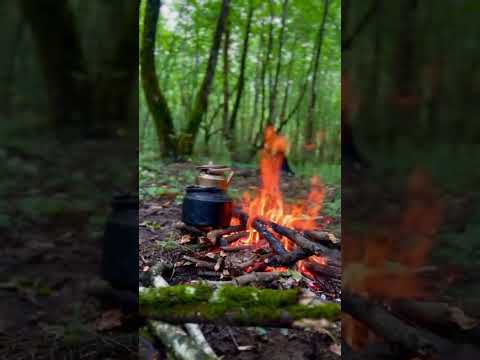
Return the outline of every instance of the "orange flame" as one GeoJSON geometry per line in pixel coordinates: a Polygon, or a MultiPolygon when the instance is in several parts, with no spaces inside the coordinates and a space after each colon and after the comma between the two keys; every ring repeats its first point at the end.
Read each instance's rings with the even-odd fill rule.
{"type": "MultiPolygon", "coordinates": [[[[289,144],[285,137],[277,134],[274,128],[270,126],[264,131],[264,146],[261,152],[260,166],[261,182],[260,187],[254,198],[250,192],[244,192],[242,203],[243,210],[250,216],[247,226],[250,235],[247,239],[239,240],[236,244],[246,244],[260,247],[266,245],[252,225],[253,220],[259,217],[266,220],[272,221],[278,224],[299,230],[306,230],[318,227],[316,221],[323,204],[325,189],[319,177],[312,177],[311,182],[311,190],[307,198],[303,203],[289,204],[284,201],[280,186],[281,174],[281,169],[289,144]]],[[[295,244],[283,236],[279,240],[289,252],[295,248],[295,244]]],[[[324,264],[324,259],[320,257],[310,257],[309,260],[324,264]]],[[[299,261],[298,268],[302,271],[303,265],[299,261]]]]}

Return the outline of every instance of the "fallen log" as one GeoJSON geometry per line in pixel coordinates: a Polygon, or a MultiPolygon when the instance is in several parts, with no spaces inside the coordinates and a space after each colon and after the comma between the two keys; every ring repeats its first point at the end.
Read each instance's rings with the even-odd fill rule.
{"type": "Polygon", "coordinates": [[[303,319],[316,319],[337,320],[340,314],[340,305],[333,303],[325,303],[313,305],[302,305],[298,303],[302,292],[296,289],[284,290],[259,289],[251,287],[244,287],[224,286],[216,289],[206,286],[179,285],[171,287],[156,289],[148,289],[140,292],[140,313],[148,319],[155,319],[173,324],[194,323],[211,323],[219,325],[242,326],[289,327],[295,327],[297,322],[303,319]]]}
{"type": "Polygon", "coordinates": [[[258,219],[255,219],[252,224],[256,231],[257,230],[261,237],[265,239],[269,244],[272,248],[276,254],[283,256],[287,255],[288,253],[284,246],[282,244],[279,239],[278,239],[269,231],[268,230],[266,224],[262,221],[258,219]]]}
{"type": "Polygon", "coordinates": [[[407,350],[421,355],[432,356],[435,358],[446,359],[452,358],[453,354],[468,354],[472,358],[479,358],[480,352],[470,347],[455,345],[448,340],[426,330],[409,325],[387,311],[384,306],[372,303],[363,297],[359,295],[344,291],[342,295],[342,311],[347,313],[370,328],[375,333],[379,336],[383,337],[387,342],[399,345],[407,350]]]}
{"type": "Polygon", "coordinates": [[[294,242],[297,246],[316,255],[332,255],[332,250],[318,243],[313,242],[304,237],[301,233],[284,226],[277,224],[271,221],[269,224],[275,232],[286,237],[290,240],[294,242]]]}

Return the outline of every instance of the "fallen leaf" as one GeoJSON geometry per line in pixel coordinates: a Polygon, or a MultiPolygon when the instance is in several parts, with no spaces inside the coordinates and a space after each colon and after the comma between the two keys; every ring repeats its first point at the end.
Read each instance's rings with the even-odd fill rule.
{"type": "Polygon", "coordinates": [[[99,331],[104,331],[111,330],[113,329],[121,326],[123,322],[123,313],[118,309],[112,309],[103,313],[96,323],[96,329],[99,331]]]}
{"type": "Polygon", "coordinates": [[[190,243],[191,241],[192,240],[190,235],[188,234],[184,235],[183,235],[180,240],[179,243],[182,244],[190,243]]]}

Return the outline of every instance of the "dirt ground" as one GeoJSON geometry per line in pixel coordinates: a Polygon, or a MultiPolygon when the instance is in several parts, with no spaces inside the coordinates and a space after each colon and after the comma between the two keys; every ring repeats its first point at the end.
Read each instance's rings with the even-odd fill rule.
{"type": "MultiPolygon", "coordinates": [[[[183,187],[191,184],[194,167],[191,163],[168,165],[154,171],[155,175],[149,180],[143,182],[142,187],[162,187],[170,190],[160,196],[143,198],[140,205],[140,246],[139,269],[140,273],[147,271],[153,265],[161,261],[175,264],[186,254],[192,255],[203,249],[199,244],[178,244],[181,234],[175,225],[181,218],[181,199],[183,187]]],[[[286,329],[241,328],[206,325],[201,328],[214,350],[225,359],[239,360],[260,359],[278,360],[335,359],[340,357],[329,349],[334,343],[329,336],[310,332],[286,329]]],[[[305,199],[309,192],[309,181],[296,176],[285,176],[282,180],[282,190],[286,200],[305,199]]],[[[258,172],[254,169],[238,170],[231,187],[231,192],[237,199],[244,190],[255,190],[258,185],[258,172]]],[[[220,280],[214,277],[210,278],[198,274],[194,266],[182,266],[174,269],[166,280],[171,284],[187,283],[199,279],[220,280]]],[[[334,215],[324,213],[328,230],[339,235],[340,229],[340,213],[334,215]]],[[[331,201],[338,190],[335,186],[327,186],[326,202],[331,201]]],[[[340,336],[339,322],[331,333],[338,341],[340,336]]],[[[160,359],[165,351],[160,344],[155,344],[160,352],[160,359]]],[[[334,295],[330,289],[329,296],[339,298],[339,288],[334,295]]]]}

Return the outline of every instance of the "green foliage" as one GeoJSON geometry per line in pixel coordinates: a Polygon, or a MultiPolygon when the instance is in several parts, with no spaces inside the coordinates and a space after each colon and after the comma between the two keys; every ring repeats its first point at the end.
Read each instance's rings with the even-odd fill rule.
{"type": "MultiPolygon", "coordinates": [[[[268,109],[271,98],[272,83],[279,58],[279,38],[283,0],[272,0],[273,8],[267,1],[253,0],[255,9],[245,70],[245,85],[234,135],[238,154],[228,154],[222,132],[223,124],[223,85],[225,75],[229,81],[229,107],[232,111],[237,88],[243,39],[247,17],[248,1],[232,2],[229,23],[230,28],[229,65],[228,75],[223,72],[222,52],[218,62],[211,94],[209,96],[207,113],[202,121],[209,124],[202,128],[195,144],[195,157],[205,156],[216,161],[230,161],[230,155],[251,160],[251,147],[258,133],[267,120],[274,121],[278,127],[280,118],[268,119],[268,109]],[[267,55],[267,41],[271,24],[271,11],[273,11],[273,41],[271,50],[267,55]],[[262,96],[260,76],[261,66],[266,61],[265,89],[262,96]],[[265,110],[262,117],[262,106],[265,110]]],[[[217,0],[180,0],[176,1],[165,1],[162,8],[156,42],[156,63],[159,83],[172,112],[176,132],[184,128],[193,111],[194,99],[205,71],[213,33],[221,2],[217,0]]],[[[316,166],[321,162],[338,163],[340,159],[340,77],[341,1],[331,0],[320,62],[320,70],[316,86],[318,94],[314,124],[316,148],[310,159],[316,166]],[[324,140],[320,140],[320,132],[324,133],[324,140]]],[[[289,89],[285,110],[287,116],[301,97],[301,90],[307,76],[314,51],[314,41],[323,12],[323,2],[318,0],[289,0],[285,33],[285,41],[281,54],[282,58],[276,97],[277,116],[281,111],[287,85],[289,89]]],[[[291,142],[291,155],[300,163],[304,160],[305,127],[310,86],[297,111],[282,130],[291,142]]],[[[144,94],[140,93],[140,114],[139,112],[141,150],[158,152],[157,135],[146,107],[144,94]]],[[[141,8],[140,31],[142,31],[144,9],[141,8]]]]}

